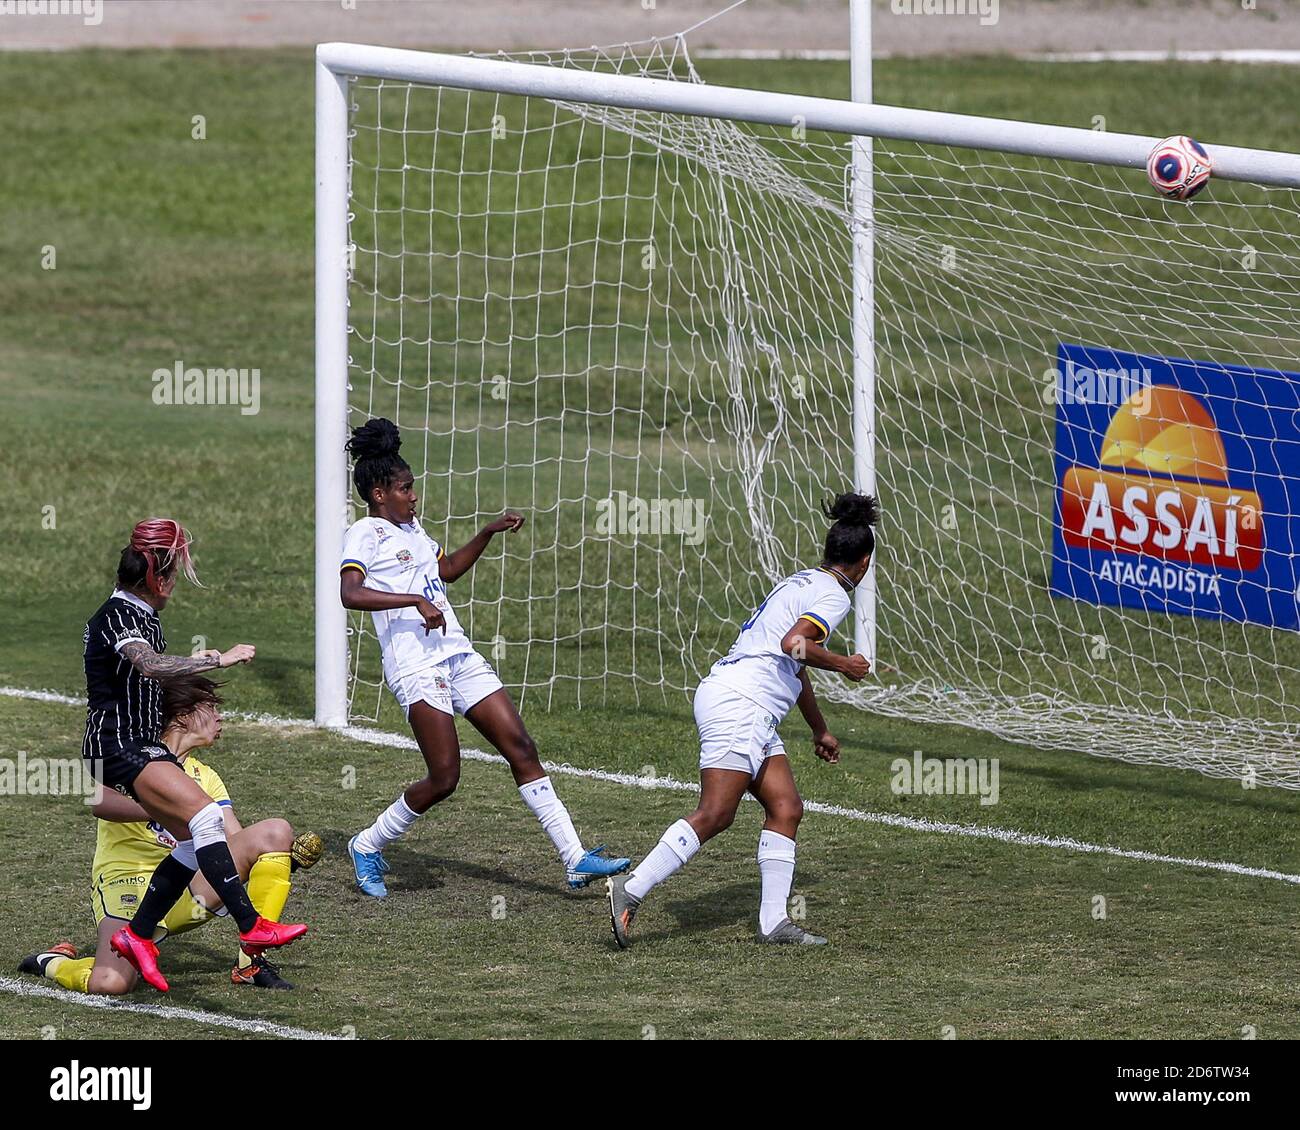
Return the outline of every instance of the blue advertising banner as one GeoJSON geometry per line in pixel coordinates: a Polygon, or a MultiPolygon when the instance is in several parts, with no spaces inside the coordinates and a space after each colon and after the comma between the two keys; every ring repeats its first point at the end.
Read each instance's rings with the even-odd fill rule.
{"type": "Polygon", "coordinates": [[[1062,343],[1057,352],[1053,557],[1051,595],[1095,603],[1234,620],[1300,630],[1300,374],[1206,361],[1195,361],[1062,343]]]}

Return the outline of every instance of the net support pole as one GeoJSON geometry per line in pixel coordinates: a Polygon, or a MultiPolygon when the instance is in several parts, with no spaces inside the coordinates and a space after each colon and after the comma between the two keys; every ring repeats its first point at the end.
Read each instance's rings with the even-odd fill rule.
{"type": "MultiPolygon", "coordinates": [[[[862,493],[876,493],[875,430],[874,263],[872,137],[858,134],[851,139],[850,191],[852,224],[852,424],[854,460],[853,475],[854,489],[862,493]]],[[[850,0],[850,40],[851,100],[857,103],[872,102],[871,0],[850,0]]],[[[855,649],[875,665],[877,638],[876,596],[876,569],[874,564],[855,592],[855,649]]]]}
{"type": "Polygon", "coordinates": [[[342,554],[348,496],[345,444],[347,419],[348,345],[348,80],[318,60],[316,64],[315,249],[315,718],[317,726],[342,727],[347,723],[347,621],[339,598],[338,569],[342,554]]]}

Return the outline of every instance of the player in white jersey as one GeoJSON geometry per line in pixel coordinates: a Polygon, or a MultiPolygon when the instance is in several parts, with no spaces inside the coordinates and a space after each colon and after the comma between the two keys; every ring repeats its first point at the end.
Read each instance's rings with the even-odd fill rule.
{"type": "Polygon", "coordinates": [[[784,578],[744,623],[730,652],[717,661],[696,692],[694,710],[701,745],[700,800],[695,812],[670,826],[647,857],[628,875],[608,879],[612,926],[617,945],[627,949],[634,917],[649,891],[688,862],[704,842],[730,826],[745,791],[751,792],[766,812],[757,855],[762,888],[758,937],[762,942],[783,944],[825,944],[826,940],[804,930],[788,918],[787,905],[794,873],[796,838],[803,807],[777,727],[796,702],[812,731],[815,756],[833,764],[839,760],[839,742],[827,729],[806,670],[808,666],[839,673],[855,683],[867,675],[870,663],[861,655],[841,656],[824,646],[852,606],[852,593],[871,567],[879,509],[873,496],[842,494],[824,511],[834,521],[827,535],[821,565],[784,578]]]}
{"type": "Polygon", "coordinates": [[[427,775],[407,788],[372,824],[348,842],[358,888],[368,896],[386,897],[384,848],[404,833],[421,814],[456,790],[461,756],[453,715],[460,712],[507,760],[521,795],[549,835],[566,868],[569,886],[575,889],[627,869],[631,860],[604,856],[604,845],[584,850],[571,819],[542,766],[536,748],[511,699],[492,667],[473,649],[447,599],[446,586],[468,572],[497,533],[519,531],[525,519],[511,510],[488,524],[463,547],[447,554],[418,524],[413,471],[399,455],[401,440],[397,427],[386,419],[373,419],[354,430],[347,448],[355,459],[354,482],[370,511],[346,533],[340,581],[341,599],[346,608],[371,611],[382,651],[385,679],[406,714],[426,764],[427,775]]]}

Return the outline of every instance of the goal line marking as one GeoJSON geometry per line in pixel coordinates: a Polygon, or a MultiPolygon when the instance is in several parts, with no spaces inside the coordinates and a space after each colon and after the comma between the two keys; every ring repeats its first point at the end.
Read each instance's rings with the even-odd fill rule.
{"type": "MultiPolygon", "coordinates": [[[[1268,879],[1300,886],[1300,875],[1230,862],[1173,856],[1081,841],[1072,837],[1043,835],[989,826],[936,821],[890,813],[871,812],[805,799],[804,811],[917,832],[989,840],[1016,846],[1052,848],[1082,854],[1100,855],[1141,862],[1216,871],[1243,877],[1268,879]]],[[[698,793],[699,784],[667,777],[653,777],[577,767],[562,763],[542,761],[548,773],[652,790],[698,793]]],[[[349,727],[331,732],[358,742],[391,748],[419,749],[413,737],[371,728],[349,727]]],[[[53,692],[0,686],[0,696],[84,707],[84,699],[53,692]]],[[[266,714],[228,712],[230,717],[276,729],[315,728],[313,721],[288,719],[266,714]]],[[[462,749],[462,758],[486,763],[505,764],[503,756],[474,749],[462,749]]]]}
{"type": "Polygon", "coordinates": [[[294,1040],[343,1040],[349,1037],[290,1026],[266,1020],[257,1020],[174,1006],[139,1003],[112,996],[80,993],[31,980],[21,980],[7,976],[0,976],[0,991],[26,997],[43,997],[92,1008],[145,1014],[165,1020],[179,1020],[204,1025],[228,1028],[251,1034],[259,1034],[294,1040]]]}

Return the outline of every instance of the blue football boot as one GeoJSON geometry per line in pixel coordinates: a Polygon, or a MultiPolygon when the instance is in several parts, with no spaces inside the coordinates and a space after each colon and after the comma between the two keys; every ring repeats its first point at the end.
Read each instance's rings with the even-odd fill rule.
{"type": "Polygon", "coordinates": [[[356,851],[354,846],[356,838],[355,836],[348,842],[347,849],[353,863],[357,886],[366,895],[378,898],[386,897],[388,892],[382,877],[390,868],[380,852],[364,853],[356,851]]]}
{"type": "Polygon", "coordinates": [[[605,857],[602,853],[606,851],[606,845],[602,844],[588,851],[572,866],[567,869],[568,886],[572,889],[580,889],[585,887],[595,879],[608,877],[630,869],[631,859],[605,857]]]}

